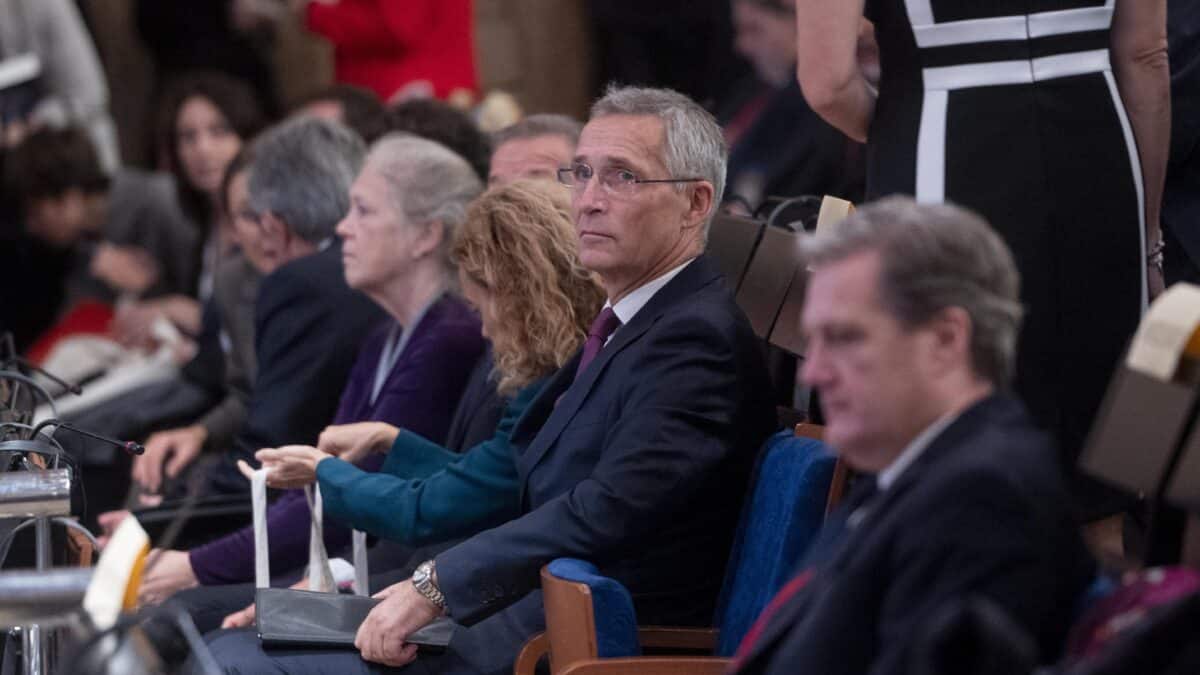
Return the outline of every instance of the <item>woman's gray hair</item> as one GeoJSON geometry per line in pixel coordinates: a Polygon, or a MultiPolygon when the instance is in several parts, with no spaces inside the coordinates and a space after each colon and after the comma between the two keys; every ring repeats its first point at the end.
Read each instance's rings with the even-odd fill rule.
{"type": "Polygon", "coordinates": [[[366,163],[385,178],[392,203],[408,225],[418,225],[438,221],[442,223],[443,233],[440,255],[446,266],[452,267],[449,254],[456,230],[465,220],[467,205],[483,192],[484,186],[478,175],[464,158],[439,143],[403,132],[396,132],[387,135],[375,142],[368,153],[366,163]]]}
{"type": "Polygon", "coordinates": [[[1008,247],[982,217],[954,205],[919,204],[907,197],[890,197],[863,207],[844,221],[819,234],[804,238],[801,245],[809,265],[815,268],[864,252],[878,252],[881,262],[879,293],[884,305],[905,327],[921,326],[946,307],[958,307],[967,312],[973,324],[970,347],[972,365],[977,374],[1002,388],[1010,382],[1015,362],[1016,341],[1022,313],[1019,297],[1019,275],[1008,247]]]}
{"type": "Polygon", "coordinates": [[[285,223],[296,236],[315,244],[333,236],[336,225],[349,210],[349,189],[361,166],[366,148],[362,140],[348,128],[336,122],[310,117],[302,117],[286,121],[264,132],[253,144],[254,158],[248,178],[249,206],[258,215],[270,212],[285,223]]]}
{"type": "Polygon", "coordinates": [[[727,151],[722,130],[712,115],[687,96],[668,89],[634,87],[610,85],[602,98],[592,105],[590,119],[608,115],[645,115],[658,117],[663,122],[665,137],[663,162],[673,178],[701,178],[711,183],[714,189],[713,203],[705,223],[710,222],[723,196],[726,177],[727,151]]]}

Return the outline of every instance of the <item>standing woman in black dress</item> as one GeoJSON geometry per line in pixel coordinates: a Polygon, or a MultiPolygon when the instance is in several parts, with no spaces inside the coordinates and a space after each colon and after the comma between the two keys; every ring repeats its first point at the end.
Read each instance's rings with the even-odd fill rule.
{"type": "Polygon", "coordinates": [[[1168,145],[1170,108],[1164,0],[797,0],[799,80],[809,104],[825,119],[851,137],[868,143],[867,193],[870,199],[901,192],[924,202],[953,201],[981,212],[1010,244],[1020,270],[1026,317],[1018,351],[1017,388],[1041,423],[1056,433],[1066,461],[1074,462],[1112,373],[1149,299],[1161,287],[1159,211],[1168,145]],[[882,75],[877,92],[861,74],[855,47],[864,14],[874,22],[882,75]]]}

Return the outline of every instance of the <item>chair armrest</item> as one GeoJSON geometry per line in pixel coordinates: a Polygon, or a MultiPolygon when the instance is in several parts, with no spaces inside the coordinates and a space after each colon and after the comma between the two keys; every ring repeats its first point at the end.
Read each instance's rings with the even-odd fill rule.
{"type": "Polygon", "coordinates": [[[611,658],[576,662],[564,670],[560,675],[725,675],[730,670],[732,659],[709,657],[637,657],[635,658],[611,658]]]}
{"type": "Polygon", "coordinates": [[[545,632],[539,632],[531,637],[523,646],[514,663],[513,675],[535,675],[537,664],[543,657],[548,655],[549,639],[545,632]]]}
{"type": "Polygon", "coordinates": [[[691,628],[667,626],[640,626],[639,631],[639,641],[643,648],[667,648],[697,650],[712,652],[717,646],[719,631],[714,628],[691,628]]]}

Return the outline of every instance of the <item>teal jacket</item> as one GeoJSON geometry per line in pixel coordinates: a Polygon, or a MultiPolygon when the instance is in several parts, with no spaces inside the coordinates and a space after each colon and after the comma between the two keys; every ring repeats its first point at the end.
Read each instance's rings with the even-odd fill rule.
{"type": "Polygon", "coordinates": [[[452,452],[412,432],[401,430],[379,472],[368,472],[340,459],[325,459],[317,464],[317,474],[326,515],[373,535],[416,547],[470,534],[501,524],[519,515],[519,483],[510,436],[515,424],[546,382],[540,379],[519,390],[506,407],[493,437],[460,454],[452,452]],[[461,498],[470,494],[470,501],[461,498]]]}

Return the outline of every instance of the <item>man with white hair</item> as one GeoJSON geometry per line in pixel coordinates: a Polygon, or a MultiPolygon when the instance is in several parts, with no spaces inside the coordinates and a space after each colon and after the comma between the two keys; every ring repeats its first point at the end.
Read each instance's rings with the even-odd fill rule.
{"type": "Polygon", "coordinates": [[[229,672],[339,673],[375,672],[376,664],[407,667],[405,673],[507,673],[523,641],[544,627],[538,570],[551,560],[565,556],[589,560],[630,589],[640,619],[649,623],[706,625],[710,622],[748,478],[758,448],[775,424],[759,343],[715,266],[702,255],[708,226],[724,184],[725,150],[720,130],[711,116],[688,98],[665,89],[613,88],[594,106],[570,164],[558,176],[571,190],[582,264],[596,273],[609,296],[580,353],[549,380],[513,431],[514,460],[521,485],[522,516],[469,538],[418,567],[412,578],[385,589],[358,632],[355,652],[263,652],[235,636],[214,641],[214,654],[229,672]],[[461,625],[443,655],[418,657],[408,635],[445,613],[461,625]]]}

